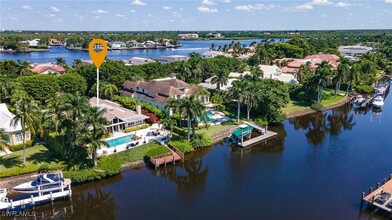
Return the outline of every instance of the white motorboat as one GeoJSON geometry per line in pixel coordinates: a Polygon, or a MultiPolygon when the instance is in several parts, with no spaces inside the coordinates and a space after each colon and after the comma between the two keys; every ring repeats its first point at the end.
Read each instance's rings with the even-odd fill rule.
{"type": "Polygon", "coordinates": [[[373,101],[373,107],[376,108],[382,108],[384,104],[384,100],[382,96],[376,96],[373,101]]]}
{"type": "Polygon", "coordinates": [[[64,184],[64,180],[65,180],[62,175],[62,172],[58,172],[60,173],[42,174],[38,175],[36,179],[32,181],[24,183],[21,184],[14,187],[13,188],[14,191],[21,193],[27,194],[31,194],[41,192],[48,192],[58,190],[60,190],[67,187],[67,184],[64,184]]]}

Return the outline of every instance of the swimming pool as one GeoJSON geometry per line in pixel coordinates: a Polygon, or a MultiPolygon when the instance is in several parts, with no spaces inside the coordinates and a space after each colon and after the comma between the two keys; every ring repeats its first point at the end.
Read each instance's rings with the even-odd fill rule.
{"type": "Polygon", "coordinates": [[[109,147],[113,147],[124,144],[131,142],[134,138],[135,135],[131,134],[126,136],[125,136],[109,140],[107,142],[109,146],[109,147]]]}
{"type": "MultiPolygon", "coordinates": [[[[206,112],[207,122],[213,122],[217,120],[213,118],[210,116],[214,113],[212,111],[208,111],[206,112]]],[[[196,120],[200,122],[202,122],[201,118],[199,117],[197,117],[196,120]]]]}

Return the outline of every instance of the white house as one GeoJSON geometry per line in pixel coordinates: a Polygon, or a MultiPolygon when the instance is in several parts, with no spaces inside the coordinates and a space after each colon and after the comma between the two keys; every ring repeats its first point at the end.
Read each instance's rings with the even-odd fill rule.
{"type": "MultiPolygon", "coordinates": [[[[10,145],[15,145],[23,143],[23,135],[21,131],[22,129],[21,124],[19,121],[14,127],[11,122],[15,115],[10,112],[7,107],[5,103],[0,103],[0,129],[4,129],[7,135],[6,136],[5,142],[10,145]]],[[[26,141],[30,140],[30,134],[27,130],[26,135],[26,141]]]]}
{"type": "Polygon", "coordinates": [[[32,39],[34,40],[20,41],[20,43],[27,43],[29,47],[38,47],[39,43],[40,43],[40,39],[32,39]]]}
{"type": "Polygon", "coordinates": [[[358,60],[358,56],[359,57],[365,54],[373,52],[375,50],[371,47],[364,46],[358,45],[354,45],[352,46],[340,46],[338,49],[338,50],[342,57],[343,56],[351,60],[358,60]]]}
{"type": "Polygon", "coordinates": [[[218,51],[207,51],[203,53],[202,56],[204,58],[213,58],[219,56],[231,56],[231,55],[224,53],[226,52],[218,51]]]}
{"type": "Polygon", "coordinates": [[[125,65],[141,65],[145,64],[157,62],[155,60],[147,58],[137,57],[133,57],[128,60],[124,60],[125,65]]]}
{"type": "Polygon", "coordinates": [[[266,79],[275,79],[281,81],[285,83],[294,84],[298,84],[298,82],[295,78],[293,74],[288,74],[282,73],[282,71],[278,66],[274,65],[259,65],[260,70],[264,71],[263,72],[263,78],[266,79]]]}
{"type": "Polygon", "coordinates": [[[126,44],[124,42],[120,41],[115,41],[111,43],[111,48],[115,50],[116,49],[122,49],[126,48],[126,44]]]}
{"type": "Polygon", "coordinates": [[[170,55],[168,56],[162,56],[158,58],[158,61],[162,63],[168,63],[182,61],[186,61],[190,58],[188,56],[178,55],[170,55]]]}

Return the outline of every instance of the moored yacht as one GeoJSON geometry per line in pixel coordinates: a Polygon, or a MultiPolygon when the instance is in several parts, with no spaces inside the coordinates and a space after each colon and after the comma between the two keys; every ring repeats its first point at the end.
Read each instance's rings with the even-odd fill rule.
{"type": "Polygon", "coordinates": [[[376,108],[382,108],[384,104],[384,100],[382,96],[376,96],[373,101],[373,107],[376,108]]]}
{"type": "Polygon", "coordinates": [[[14,187],[13,190],[17,192],[27,194],[31,194],[41,192],[47,192],[51,191],[60,190],[67,187],[67,184],[64,184],[64,179],[61,172],[58,173],[44,174],[42,174],[38,175],[36,179],[32,181],[24,183],[21,184],[14,187]]]}

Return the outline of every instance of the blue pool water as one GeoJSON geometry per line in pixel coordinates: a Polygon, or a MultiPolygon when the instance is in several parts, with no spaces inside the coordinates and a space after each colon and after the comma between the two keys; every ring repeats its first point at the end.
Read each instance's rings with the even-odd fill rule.
{"type": "Polygon", "coordinates": [[[124,144],[128,143],[132,141],[134,137],[134,135],[130,134],[132,135],[129,135],[113,139],[112,139],[108,141],[107,142],[109,146],[109,147],[113,147],[124,144]]]}
{"type": "MultiPolygon", "coordinates": [[[[216,120],[213,118],[211,118],[211,115],[214,113],[211,111],[207,111],[206,114],[207,118],[207,122],[213,122],[216,120]]],[[[197,117],[196,120],[200,122],[202,121],[200,117],[197,117]]]]}

